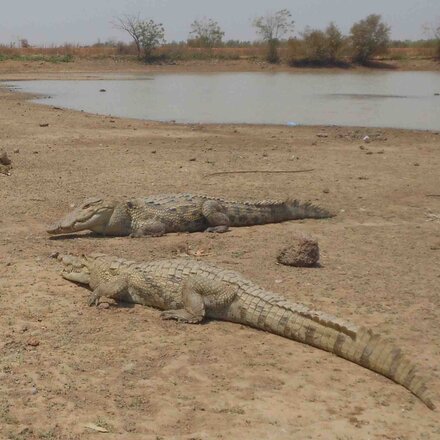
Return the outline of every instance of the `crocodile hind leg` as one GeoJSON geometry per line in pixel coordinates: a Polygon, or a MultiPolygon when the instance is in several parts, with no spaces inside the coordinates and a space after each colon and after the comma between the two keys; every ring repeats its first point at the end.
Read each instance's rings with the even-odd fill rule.
{"type": "Polygon", "coordinates": [[[208,200],[203,203],[202,208],[202,213],[208,222],[209,226],[206,230],[208,232],[214,232],[221,233],[225,232],[229,229],[230,221],[229,217],[226,215],[224,207],[217,201],[213,200],[208,200]]]}
{"type": "Polygon", "coordinates": [[[230,305],[236,294],[236,290],[233,286],[201,276],[192,276],[183,281],[182,288],[182,298],[184,309],[170,310],[162,312],[161,317],[164,319],[174,319],[181,322],[190,323],[200,323],[210,310],[218,311],[230,305]]]}

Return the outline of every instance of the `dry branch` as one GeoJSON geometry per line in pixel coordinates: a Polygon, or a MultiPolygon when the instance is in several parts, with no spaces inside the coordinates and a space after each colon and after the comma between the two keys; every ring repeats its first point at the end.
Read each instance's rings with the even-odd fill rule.
{"type": "Polygon", "coordinates": [[[234,174],[243,174],[254,173],[273,174],[294,173],[302,173],[311,172],[315,170],[313,169],[307,169],[303,170],[246,170],[228,171],[214,172],[216,173],[207,174],[203,177],[209,177],[221,175],[234,174]]]}

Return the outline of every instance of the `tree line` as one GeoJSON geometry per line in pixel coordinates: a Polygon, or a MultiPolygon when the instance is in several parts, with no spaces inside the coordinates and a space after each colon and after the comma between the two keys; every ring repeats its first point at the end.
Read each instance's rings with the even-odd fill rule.
{"type": "MultiPolygon", "coordinates": [[[[349,35],[343,35],[337,25],[332,22],[323,30],[308,27],[297,37],[293,38],[294,24],[290,10],[283,9],[278,11],[261,16],[253,20],[252,25],[266,47],[266,60],[270,63],[278,63],[280,59],[279,51],[280,45],[287,42],[290,54],[289,61],[292,65],[341,65],[345,63],[347,58],[356,63],[366,65],[370,63],[373,58],[385,52],[391,43],[390,34],[391,29],[378,14],[372,14],[352,25],[349,35]]],[[[157,48],[165,43],[165,29],[162,23],[158,23],[151,19],[145,19],[138,15],[126,15],[116,19],[114,25],[130,35],[136,47],[138,56],[147,62],[154,59],[154,52],[157,48]]],[[[210,18],[205,18],[193,21],[187,42],[188,46],[211,49],[224,46],[223,38],[225,34],[218,22],[210,18]]],[[[436,54],[440,60],[440,26],[431,32],[436,43],[436,54]]]]}

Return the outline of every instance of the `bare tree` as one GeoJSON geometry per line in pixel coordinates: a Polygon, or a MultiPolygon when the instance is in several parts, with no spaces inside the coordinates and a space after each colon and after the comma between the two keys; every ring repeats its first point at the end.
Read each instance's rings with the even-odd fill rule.
{"type": "Polygon", "coordinates": [[[436,57],[439,61],[440,59],[440,19],[439,22],[437,26],[435,27],[434,25],[433,33],[436,43],[436,57]]]}
{"type": "Polygon", "coordinates": [[[424,31],[428,36],[429,38],[433,38],[435,45],[435,56],[439,61],[440,59],[440,17],[437,21],[437,24],[427,24],[423,25],[424,31]]]}
{"type": "Polygon", "coordinates": [[[157,23],[150,19],[151,20],[142,19],[139,14],[137,15],[125,15],[116,19],[113,25],[117,28],[127,32],[132,38],[136,46],[139,58],[143,57],[146,61],[151,58],[153,50],[165,41],[164,36],[165,31],[162,23],[157,23]]]}
{"type": "Polygon", "coordinates": [[[289,33],[293,31],[294,23],[291,19],[291,15],[290,11],[286,9],[283,9],[276,12],[267,14],[257,18],[253,21],[253,25],[256,29],[258,35],[260,35],[262,39],[268,43],[268,48],[267,61],[273,63],[279,62],[278,49],[280,39],[287,35],[289,33]]]}
{"type": "Polygon", "coordinates": [[[211,48],[217,46],[221,44],[224,33],[220,27],[217,21],[210,19],[204,18],[200,20],[195,20],[191,25],[191,31],[189,35],[189,40],[193,45],[197,45],[201,47],[206,47],[211,48]]]}

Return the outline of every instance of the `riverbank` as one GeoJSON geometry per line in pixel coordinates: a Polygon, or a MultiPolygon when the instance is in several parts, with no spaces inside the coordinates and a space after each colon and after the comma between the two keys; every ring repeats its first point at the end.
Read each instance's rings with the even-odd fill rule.
{"type": "MultiPolygon", "coordinates": [[[[71,62],[54,63],[45,61],[25,61],[8,60],[0,62],[0,80],[65,79],[66,74],[73,79],[90,75],[95,78],[98,72],[108,74],[132,73],[136,74],[145,73],[178,73],[189,72],[193,73],[224,72],[254,72],[258,71],[273,72],[295,72],[299,73],[316,72],[364,72],[379,71],[383,69],[368,68],[359,66],[348,68],[306,68],[290,67],[286,64],[269,64],[263,61],[244,60],[201,60],[181,62],[170,64],[143,64],[131,59],[109,57],[100,59],[86,59],[76,58],[71,62]]],[[[384,61],[392,70],[411,71],[440,71],[440,63],[432,59],[409,58],[400,60],[388,60],[384,61]]]]}
{"type": "MultiPolygon", "coordinates": [[[[405,389],[369,371],[324,352],[263,332],[219,321],[195,327],[160,320],[158,312],[141,306],[100,309],[86,307],[88,291],[60,278],[57,263],[48,256],[55,251],[78,253],[102,252],[140,261],[188,254],[243,273],[247,277],[285,297],[369,327],[396,342],[432,379],[432,393],[440,397],[440,299],[438,295],[440,256],[438,173],[440,166],[440,135],[434,132],[336,127],[295,127],[224,125],[177,125],[115,118],[36,105],[3,88],[0,92],[0,147],[7,151],[14,165],[10,176],[0,175],[0,232],[1,381],[0,432],[2,437],[94,439],[94,434],[84,426],[91,423],[108,429],[107,439],[182,438],[277,438],[436,439],[440,434],[439,414],[430,411],[405,389]],[[100,238],[87,234],[65,239],[49,239],[44,226],[63,215],[72,204],[93,195],[121,198],[179,190],[237,199],[263,199],[293,196],[332,209],[338,216],[326,221],[310,220],[236,229],[222,235],[202,234],[173,234],[155,239],[100,238]],[[312,234],[320,243],[322,268],[298,269],[277,265],[275,255],[297,231],[312,234]],[[301,174],[257,173],[211,176],[218,171],[312,170],[301,174]],[[368,145],[361,140],[366,134],[372,139],[368,145]]],[[[66,64],[17,72],[3,70],[1,76],[65,74],[66,64]]]]}

